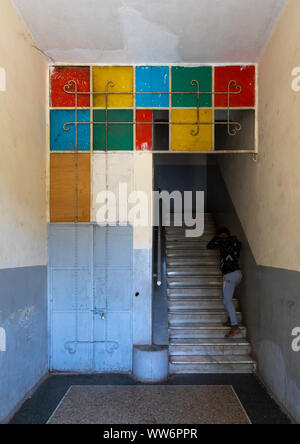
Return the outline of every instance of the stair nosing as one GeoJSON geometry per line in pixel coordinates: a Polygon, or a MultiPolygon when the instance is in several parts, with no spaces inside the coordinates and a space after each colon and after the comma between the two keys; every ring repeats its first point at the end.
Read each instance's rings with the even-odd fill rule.
{"type": "MultiPolygon", "coordinates": [[[[198,326],[197,324],[197,327],[190,323],[187,325],[183,323],[181,324],[169,324],[168,327],[169,330],[173,329],[178,330],[184,330],[182,329],[189,330],[204,330],[202,329],[209,330],[227,330],[231,328],[226,326],[222,325],[222,323],[214,325],[209,325],[209,323],[198,323],[202,325],[198,326]]],[[[243,330],[247,330],[245,326],[239,324],[239,328],[243,330]]]]}
{"type": "MultiPolygon", "coordinates": [[[[228,342],[207,342],[215,338],[205,338],[205,342],[201,343],[194,342],[194,343],[187,342],[183,343],[177,342],[171,342],[175,339],[171,339],[171,341],[169,341],[169,346],[177,346],[181,347],[190,346],[206,346],[204,347],[211,346],[223,346],[228,347],[249,346],[251,345],[249,341],[245,340],[240,342],[233,342],[229,339],[228,338],[228,342]]],[[[184,338],[178,338],[179,341],[184,338]]],[[[198,340],[202,340],[204,339],[196,338],[198,340]]],[[[244,338],[237,338],[241,340],[244,338]]],[[[188,338],[186,339],[190,339],[192,338],[188,338]]]]}
{"type": "MultiPolygon", "coordinates": [[[[228,312],[224,309],[217,310],[219,309],[202,309],[204,310],[198,309],[179,309],[181,308],[173,310],[168,310],[168,313],[171,314],[215,314],[213,315],[225,314],[228,312]]],[[[239,311],[236,311],[236,314],[243,314],[239,311]]]]}
{"type": "MultiPolygon", "coordinates": [[[[215,365],[242,365],[240,364],[249,365],[254,365],[256,364],[254,360],[250,360],[251,358],[249,360],[231,361],[225,362],[227,361],[222,362],[218,362],[217,360],[214,362],[209,361],[205,362],[194,361],[188,362],[171,359],[170,362],[171,364],[190,365],[200,365],[198,366],[210,365],[214,366],[215,365]]],[[[233,355],[236,356],[240,356],[238,355],[233,355]]],[[[214,355],[209,355],[212,356],[214,355]]],[[[226,355],[229,356],[231,355],[226,355]]]]}
{"type": "MultiPolygon", "coordinates": [[[[201,301],[210,301],[217,302],[215,301],[222,302],[220,297],[212,297],[202,296],[204,297],[196,296],[180,296],[176,297],[168,296],[168,300],[172,301],[174,300],[179,301],[177,300],[188,301],[192,301],[200,299],[198,300],[201,301]]],[[[233,298],[232,301],[238,301],[238,299],[237,298],[233,298]]]]}

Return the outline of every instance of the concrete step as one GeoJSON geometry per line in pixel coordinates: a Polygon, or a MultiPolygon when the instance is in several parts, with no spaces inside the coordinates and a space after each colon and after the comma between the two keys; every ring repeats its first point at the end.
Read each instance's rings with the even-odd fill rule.
{"type": "Polygon", "coordinates": [[[234,338],[228,339],[222,338],[218,339],[206,338],[208,339],[192,338],[191,339],[184,338],[180,339],[172,339],[169,343],[169,356],[206,356],[241,355],[249,355],[251,352],[251,347],[248,341],[234,338]]]}
{"type": "MultiPolygon", "coordinates": [[[[201,310],[214,309],[224,309],[224,307],[220,297],[219,298],[191,297],[173,297],[168,299],[168,305],[170,311],[181,309],[190,310],[196,310],[203,309],[201,310]]],[[[233,302],[236,309],[238,306],[238,300],[235,299],[233,302]]]]}
{"type": "Polygon", "coordinates": [[[223,284],[223,280],[222,276],[218,277],[219,276],[203,276],[199,277],[171,277],[167,278],[168,287],[171,288],[179,288],[202,287],[210,287],[208,286],[217,287],[221,288],[223,284]]]}
{"type": "MultiPolygon", "coordinates": [[[[193,324],[194,323],[219,323],[221,324],[227,321],[228,315],[225,309],[219,310],[215,309],[211,310],[191,310],[180,309],[174,310],[168,312],[169,325],[183,323],[185,324],[189,323],[193,324]]],[[[239,324],[242,320],[242,315],[239,311],[237,314],[239,324]]]]}
{"type": "Polygon", "coordinates": [[[222,274],[219,267],[217,266],[208,266],[202,265],[204,266],[191,266],[187,267],[181,266],[176,267],[172,266],[173,267],[169,266],[167,268],[167,276],[170,277],[185,277],[192,276],[190,277],[210,276],[214,276],[221,277],[222,279],[222,274]]]}
{"type": "MultiPolygon", "coordinates": [[[[185,236],[186,234],[186,230],[192,229],[190,227],[182,226],[165,226],[165,231],[166,235],[174,235],[185,236]]],[[[211,224],[205,224],[203,228],[203,234],[209,235],[213,237],[216,233],[216,229],[214,223],[209,223],[211,224]]]]}
{"type": "MultiPolygon", "coordinates": [[[[176,234],[176,233],[183,234],[188,230],[194,230],[196,226],[190,227],[189,227],[184,224],[183,224],[179,226],[175,226],[171,221],[171,224],[169,225],[164,224],[165,232],[169,234],[173,233],[176,234]]],[[[212,238],[216,233],[216,226],[214,222],[205,222],[204,227],[201,227],[204,233],[209,234],[212,238]]]]}
{"type": "Polygon", "coordinates": [[[191,257],[210,258],[214,257],[219,259],[220,255],[218,251],[216,250],[198,249],[200,250],[194,249],[180,249],[172,248],[168,250],[166,250],[166,254],[167,258],[189,258],[191,257]]]}
{"type": "Polygon", "coordinates": [[[183,250],[181,249],[188,250],[195,250],[193,249],[202,250],[207,250],[207,241],[203,241],[200,237],[197,241],[194,237],[193,240],[191,240],[187,241],[186,239],[182,240],[172,241],[166,241],[166,247],[167,251],[170,250],[183,250]]]}
{"type": "MultiPolygon", "coordinates": [[[[182,339],[184,338],[189,339],[194,338],[213,339],[217,339],[224,338],[226,334],[230,331],[230,327],[225,327],[219,323],[181,323],[175,324],[175,323],[169,326],[169,337],[170,341],[174,339],[182,339]]],[[[240,326],[241,333],[234,338],[241,339],[246,338],[246,329],[244,326],[240,326]]]]}
{"type": "MultiPolygon", "coordinates": [[[[172,216],[170,219],[170,224],[169,224],[165,227],[172,229],[172,228],[176,229],[181,228],[185,228],[189,229],[191,227],[187,226],[185,219],[184,221],[184,218],[179,219],[179,222],[174,219],[172,216]],[[175,224],[176,221],[176,226],[175,224]]],[[[215,226],[215,222],[213,218],[211,217],[207,217],[205,218],[204,219],[204,225],[205,229],[207,227],[215,226]]],[[[198,224],[201,222],[201,218],[197,218],[198,224]]],[[[166,219],[165,222],[168,222],[166,219]]]]}
{"type": "Polygon", "coordinates": [[[167,291],[168,297],[173,297],[171,298],[180,297],[197,297],[202,298],[200,297],[209,298],[216,298],[220,299],[221,298],[222,290],[222,286],[211,287],[207,287],[203,286],[203,287],[178,288],[168,288],[167,291]]]}
{"type": "Polygon", "coordinates": [[[233,374],[240,373],[254,373],[256,370],[256,365],[250,355],[234,355],[212,356],[202,356],[170,356],[170,374],[212,373],[210,374],[223,373],[233,374]]]}
{"type": "MultiPolygon", "coordinates": [[[[194,213],[193,216],[194,218],[197,217],[197,219],[200,219],[200,217],[203,217],[205,222],[214,222],[214,218],[212,213],[194,213]]],[[[173,220],[176,215],[180,214],[180,215],[182,218],[183,221],[184,219],[184,217],[179,213],[171,213],[170,215],[170,219],[173,220]]],[[[191,213],[190,214],[191,216],[191,213]]]]}
{"type": "Polygon", "coordinates": [[[219,266],[220,262],[219,258],[216,256],[207,257],[201,256],[197,256],[199,257],[192,257],[176,258],[168,257],[167,260],[167,266],[170,267],[183,266],[181,267],[204,266],[216,266],[220,270],[219,266]]]}
{"type": "Polygon", "coordinates": [[[169,233],[167,230],[166,235],[166,241],[167,243],[172,242],[176,242],[180,241],[191,242],[198,240],[204,241],[207,243],[211,240],[214,234],[210,233],[203,233],[201,236],[197,237],[186,237],[186,233],[185,231],[174,233],[175,232],[169,233]]]}

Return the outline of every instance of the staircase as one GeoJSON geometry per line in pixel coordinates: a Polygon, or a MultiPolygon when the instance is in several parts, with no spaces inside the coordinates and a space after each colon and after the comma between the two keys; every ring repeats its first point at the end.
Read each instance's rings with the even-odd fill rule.
{"type": "MultiPolygon", "coordinates": [[[[166,227],[166,243],[168,298],[170,374],[200,373],[255,373],[255,363],[250,355],[251,347],[246,338],[246,330],[244,326],[240,325],[241,335],[225,340],[224,336],[229,332],[229,328],[222,326],[227,320],[227,314],[221,301],[222,284],[223,280],[219,264],[219,252],[214,250],[206,250],[207,242],[216,234],[215,224],[211,214],[205,213],[205,231],[201,238],[185,238],[185,227],[166,227]]],[[[242,315],[238,311],[238,320],[242,323],[242,315]]],[[[238,301],[234,300],[235,305],[238,309],[238,301]]]]}

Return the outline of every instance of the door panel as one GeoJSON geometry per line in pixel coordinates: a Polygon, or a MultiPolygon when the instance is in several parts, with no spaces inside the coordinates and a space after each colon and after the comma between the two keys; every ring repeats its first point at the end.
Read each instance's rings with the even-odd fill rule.
{"type": "Polygon", "coordinates": [[[49,295],[51,338],[51,370],[84,372],[103,371],[130,371],[132,358],[132,305],[133,293],[132,274],[133,236],[131,227],[102,227],[90,225],[78,225],[75,230],[74,224],[56,224],[49,227],[49,295]]]}
{"type": "Polygon", "coordinates": [[[90,272],[87,270],[81,270],[76,272],[75,270],[64,270],[54,269],[52,273],[52,286],[53,292],[52,305],[54,311],[75,310],[77,309],[82,310],[92,310],[93,304],[90,288],[90,272]]]}
{"type": "Polygon", "coordinates": [[[128,371],[131,369],[132,355],[131,323],[131,313],[127,312],[109,312],[107,316],[107,323],[108,337],[113,341],[118,341],[119,347],[112,351],[114,352],[107,353],[107,361],[109,366],[111,370],[128,371]]]}
{"type": "Polygon", "coordinates": [[[75,228],[75,224],[50,224],[49,229],[49,263],[51,267],[75,267],[76,262],[75,253],[75,233],[77,229],[78,234],[77,263],[79,267],[90,267],[90,225],[79,225],[75,228]]]}
{"type": "Polygon", "coordinates": [[[94,307],[98,309],[101,309],[106,310],[106,272],[104,268],[100,269],[95,267],[94,272],[94,307]]]}
{"type": "Polygon", "coordinates": [[[104,227],[94,226],[94,304],[95,308],[94,323],[94,371],[127,371],[131,370],[132,328],[131,314],[132,310],[132,259],[133,239],[131,227],[104,227]]]}
{"type": "Polygon", "coordinates": [[[93,316],[92,312],[55,312],[52,316],[52,369],[63,371],[67,371],[90,372],[92,368],[92,354],[91,327],[93,320],[93,316]]]}
{"type": "Polygon", "coordinates": [[[109,270],[107,274],[107,310],[131,311],[132,291],[132,285],[131,270],[127,269],[123,270],[109,270]]]}
{"type": "Polygon", "coordinates": [[[116,268],[120,267],[124,268],[131,269],[133,241],[132,236],[132,227],[123,227],[107,227],[107,231],[108,241],[107,245],[109,246],[107,253],[107,264],[108,268],[116,268]]]}
{"type": "Polygon", "coordinates": [[[94,321],[93,326],[94,330],[93,335],[94,340],[93,347],[93,361],[94,371],[99,372],[103,372],[107,370],[106,361],[106,350],[108,346],[106,339],[106,313],[107,312],[103,311],[104,319],[101,318],[101,314],[94,314],[94,321]]]}
{"type": "Polygon", "coordinates": [[[113,312],[109,311],[105,313],[105,320],[103,321],[100,316],[95,317],[94,326],[94,370],[99,372],[104,371],[120,371],[125,372],[131,370],[132,362],[132,345],[131,322],[131,312],[113,312]]]}

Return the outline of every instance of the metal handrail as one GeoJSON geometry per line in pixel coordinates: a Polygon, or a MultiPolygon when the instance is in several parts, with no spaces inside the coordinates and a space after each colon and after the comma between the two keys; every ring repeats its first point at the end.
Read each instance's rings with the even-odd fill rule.
{"type": "MultiPolygon", "coordinates": [[[[160,198],[159,200],[158,210],[159,212],[159,222],[158,226],[157,245],[157,275],[156,277],[157,281],[156,283],[159,288],[162,284],[162,202],[160,198]]],[[[161,191],[160,189],[159,192],[161,191]]]]}

